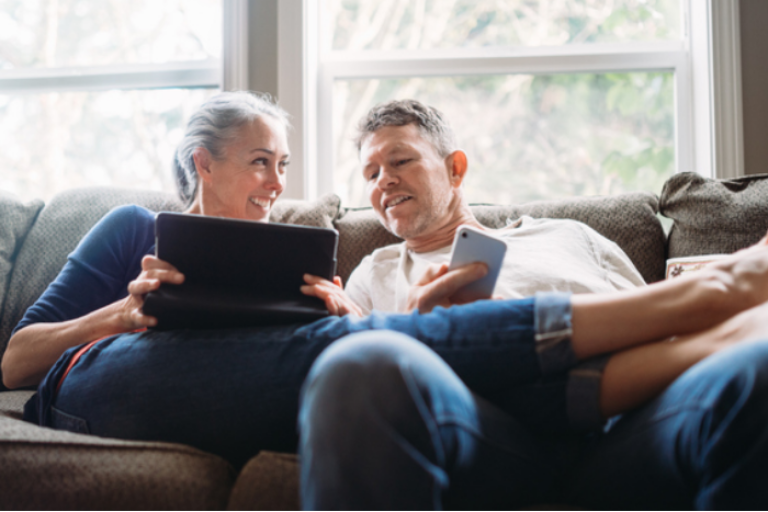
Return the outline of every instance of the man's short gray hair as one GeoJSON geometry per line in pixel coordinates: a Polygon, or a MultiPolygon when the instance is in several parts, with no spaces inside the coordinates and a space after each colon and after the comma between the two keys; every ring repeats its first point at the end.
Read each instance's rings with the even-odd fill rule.
{"type": "Polygon", "coordinates": [[[415,100],[408,99],[406,100],[396,100],[377,105],[370,110],[365,118],[358,124],[355,142],[359,153],[362,146],[363,140],[369,135],[386,126],[403,126],[411,124],[415,124],[424,136],[429,139],[441,157],[445,158],[457,148],[453,131],[441,112],[433,107],[425,105],[415,100]]]}
{"type": "Polygon", "coordinates": [[[210,98],[201,105],[188,121],[184,137],[177,148],[173,164],[174,179],[179,197],[186,206],[192,205],[198,189],[198,178],[193,157],[195,151],[199,146],[207,149],[215,160],[224,159],[224,148],[236,138],[239,128],[265,115],[270,116],[279,121],[286,130],[290,129],[289,115],[276,104],[268,94],[240,91],[238,92],[223,92],[210,98]]]}

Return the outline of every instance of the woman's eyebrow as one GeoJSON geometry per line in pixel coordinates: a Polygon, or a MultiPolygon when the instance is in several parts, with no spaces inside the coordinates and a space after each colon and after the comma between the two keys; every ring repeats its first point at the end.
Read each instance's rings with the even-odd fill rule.
{"type": "Polygon", "coordinates": [[[249,155],[250,153],[259,152],[257,151],[265,152],[271,155],[274,155],[275,153],[274,151],[264,148],[256,148],[249,151],[249,155]]]}
{"type": "MultiPolygon", "coordinates": [[[[269,149],[263,148],[256,148],[249,151],[248,154],[252,154],[256,152],[264,152],[270,155],[275,155],[275,152],[269,149]]],[[[285,153],[287,154],[282,155],[281,160],[284,160],[290,158],[290,153],[285,153]]]]}

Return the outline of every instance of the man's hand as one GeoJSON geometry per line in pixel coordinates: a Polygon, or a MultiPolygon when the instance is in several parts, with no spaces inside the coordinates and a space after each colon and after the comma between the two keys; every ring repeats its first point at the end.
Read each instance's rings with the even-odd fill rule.
{"type": "Polygon", "coordinates": [[[181,284],[184,280],[184,276],[172,265],[151,255],[146,255],[142,260],[142,271],[137,278],[129,283],[128,288],[129,295],[119,303],[122,326],[125,332],[146,327],[156,326],[157,322],[155,317],[144,315],[142,308],[146,294],[159,288],[161,283],[165,282],[175,284],[181,284]]]}
{"type": "Polygon", "coordinates": [[[487,266],[483,263],[477,262],[449,271],[449,265],[445,263],[441,265],[430,265],[424,275],[409,291],[407,305],[408,312],[417,309],[421,313],[428,313],[437,306],[449,307],[453,305],[462,303],[451,299],[452,295],[466,285],[484,277],[487,273],[487,266]]]}
{"type": "Polygon", "coordinates": [[[363,313],[359,306],[350,299],[343,290],[342,282],[340,276],[335,276],[332,282],[316,276],[305,274],[304,279],[307,284],[301,287],[301,290],[305,295],[317,297],[324,301],[330,314],[337,316],[343,316],[349,314],[362,317],[363,313]]]}

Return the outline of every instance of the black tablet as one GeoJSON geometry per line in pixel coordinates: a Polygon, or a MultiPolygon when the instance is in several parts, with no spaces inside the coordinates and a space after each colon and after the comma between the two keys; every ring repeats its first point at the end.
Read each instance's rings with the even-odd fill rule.
{"type": "Polygon", "coordinates": [[[172,264],[186,276],[182,285],[163,283],[159,289],[146,295],[143,312],[158,319],[157,329],[195,328],[220,328],[311,321],[327,316],[328,312],[322,300],[302,294],[299,288],[304,285],[303,274],[312,274],[331,280],[335,276],[338,233],[332,229],[283,224],[273,224],[188,214],[162,212],[155,217],[156,257],[172,264]]]}

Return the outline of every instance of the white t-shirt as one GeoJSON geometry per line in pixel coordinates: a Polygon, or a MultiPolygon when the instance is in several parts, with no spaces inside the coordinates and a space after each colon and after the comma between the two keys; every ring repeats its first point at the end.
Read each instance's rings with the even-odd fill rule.
{"type": "MultiPolygon", "coordinates": [[[[594,293],[630,289],[646,283],[625,253],[614,243],[579,221],[562,219],[534,219],[524,215],[519,222],[490,232],[507,243],[507,253],[493,294],[507,298],[521,298],[545,291],[556,291],[578,293],[594,293]]],[[[351,275],[345,289],[350,298],[360,306],[366,315],[373,309],[386,312],[405,312],[409,288],[422,277],[429,265],[447,263],[450,259],[450,246],[427,253],[416,253],[407,249],[404,242],[380,248],[364,258],[351,275]]]]}

